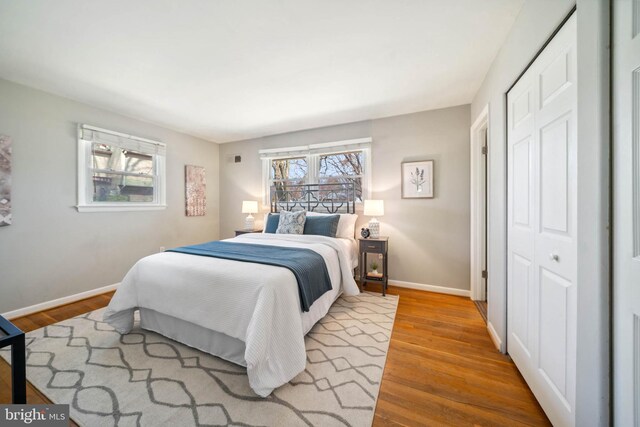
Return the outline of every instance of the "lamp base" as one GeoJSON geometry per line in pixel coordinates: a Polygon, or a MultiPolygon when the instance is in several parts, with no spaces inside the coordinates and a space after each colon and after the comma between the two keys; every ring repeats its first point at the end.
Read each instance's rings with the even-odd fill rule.
{"type": "Polygon", "coordinates": [[[253,230],[255,225],[255,221],[254,217],[250,214],[246,217],[245,222],[245,224],[244,229],[248,231],[251,230],[253,230]]]}
{"type": "Polygon", "coordinates": [[[378,221],[376,218],[372,218],[369,223],[368,225],[370,233],[370,238],[372,238],[376,239],[380,237],[380,226],[378,221]]]}

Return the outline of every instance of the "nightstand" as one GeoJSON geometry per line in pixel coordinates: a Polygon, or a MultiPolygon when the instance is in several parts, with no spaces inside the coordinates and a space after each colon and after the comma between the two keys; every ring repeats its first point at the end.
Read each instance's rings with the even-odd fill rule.
{"type": "Polygon", "coordinates": [[[382,293],[385,297],[388,284],[388,270],[387,265],[388,253],[388,237],[381,237],[377,238],[366,238],[368,239],[359,238],[359,262],[360,282],[362,286],[366,286],[366,283],[380,283],[382,286],[382,293]],[[377,254],[375,261],[383,269],[376,274],[368,270],[367,256],[371,254],[377,254]],[[382,259],[379,259],[380,255],[382,259]]]}
{"type": "Polygon", "coordinates": [[[235,236],[238,236],[243,234],[256,233],[262,233],[263,231],[263,229],[255,229],[253,230],[235,230],[235,236]]]}

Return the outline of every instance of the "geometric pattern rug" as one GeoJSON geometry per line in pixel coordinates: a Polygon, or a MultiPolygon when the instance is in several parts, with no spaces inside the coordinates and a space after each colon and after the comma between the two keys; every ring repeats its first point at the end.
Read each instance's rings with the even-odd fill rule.
{"type": "MultiPolygon", "coordinates": [[[[137,325],[128,335],[120,335],[102,320],[104,308],[27,333],[27,379],[54,403],[69,404],[72,419],[82,426],[181,426],[224,425],[247,426],[371,426],[399,297],[364,292],[356,296],[342,296],[333,305],[327,315],[315,325],[305,338],[307,357],[306,369],[290,382],[277,389],[267,398],[258,397],[250,388],[245,368],[179,343],[156,333],[140,329],[137,325]]],[[[7,362],[10,354],[6,349],[0,354],[7,362]]]]}

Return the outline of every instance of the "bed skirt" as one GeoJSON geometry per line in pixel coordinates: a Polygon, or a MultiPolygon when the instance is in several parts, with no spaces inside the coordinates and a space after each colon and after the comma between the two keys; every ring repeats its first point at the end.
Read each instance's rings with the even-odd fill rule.
{"type": "Polygon", "coordinates": [[[176,318],[150,309],[140,308],[140,324],[141,328],[155,332],[181,343],[216,356],[233,363],[246,367],[245,354],[245,343],[238,339],[229,336],[223,333],[211,330],[187,321],[176,318]]]}

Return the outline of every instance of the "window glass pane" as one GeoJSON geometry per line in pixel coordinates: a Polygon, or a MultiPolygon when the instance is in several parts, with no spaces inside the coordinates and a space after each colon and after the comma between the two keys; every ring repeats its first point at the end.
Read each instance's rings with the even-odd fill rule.
{"type": "Polygon", "coordinates": [[[320,157],[319,173],[321,177],[342,176],[358,176],[363,175],[364,171],[363,151],[356,151],[354,152],[338,153],[334,154],[322,155],[320,157]]]}
{"type": "Polygon", "coordinates": [[[96,169],[125,172],[134,173],[144,175],[153,175],[153,156],[151,155],[124,149],[112,145],[97,143],[92,144],[92,168],[96,169]]]}
{"type": "Polygon", "coordinates": [[[103,173],[94,172],[92,179],[93,202],[121,202],[150,203],[154,202],[154,178],[147,176],[128,175],[117,173],[103,173]]]}
{"type": "Polygon", "coordinates": [[[303,185],[305,184],[305,180],[281,180],[279,181],[275,181],[274,180],[272,184],[275,192],[275,199],[278,201],[290,201],[299,200],[303,199],[303,185]]]}
{"type": "Polygon", "coordinates": [[[328,200],[354,200],[354,195],[357,202],[363,202],[363,186],[365,178],[365,157],[366,150],[355,150],[344,152],[325,154],[313,154],[303,157],[280,159],[270,159],[269,164],[268,191],[275,190],[271,195],[273,201],[287,201],[306,200],[307,195],[300,186],[310,183],[327,184],[336,184],[321,189],[318,197],[328,200]],[[348,187],[344,187],[345,183],[352,183],[355,196],[348,187]],[[307,161],[310,159],[316,163],[310,169],[307,161]]]}
{"type": "Polygon", "coordinates": [[[274,180],[300,180],[304,181],[306,179],[308,171],[308,166],[305,158],[293,158],[289,159],[274,159],[271,163],[271,174],[270,178],[274,180]]]}
{"type": "MultiPolygon", "coordinates": [[[[325,177],[319,179],[319,184],[342,184],[352,182],[354,183],[355,194],[355,198],[356,202],[363,202],[362,189],[362,178],[360,177],[355,178],[345,177],[325,177]]],[[[334,188],[330,188],[326,191],[321,191],[320,196],[324,198],[329,198],[333,197],[337,199],[345,199],[350,200],[350,197],[344,189],[340,190],[340,194],[338,194],[336,189],[340,187],[336,187],[334,188]]]]}
{"type": "Polygon", "coordinates": [[[153,157],[149,155],[132,152],[125,152],[125,166],[124,170],[128,172],[147,175],[153,175],[153,157]]]}
{"type": "MultiPolygon", "coordinates": [[[[339,153],[323,155],[319,156],[319,182],[322,184],[335,184],[353,182],[355,187],[356,201],[362,202],[362,176],[364,176],[364,158],[362,150],[353,152],[339,153]]],[[[348,195],[343,196],[348,197],[348,195]]]]}

